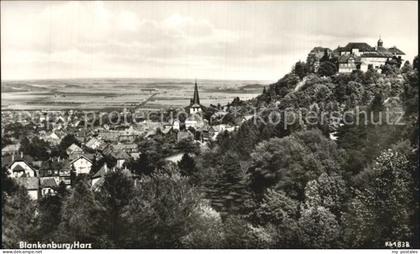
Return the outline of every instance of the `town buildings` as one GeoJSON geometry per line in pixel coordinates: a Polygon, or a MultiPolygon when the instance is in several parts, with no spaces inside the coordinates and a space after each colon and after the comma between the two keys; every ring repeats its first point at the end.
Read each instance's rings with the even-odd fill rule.
{"type": "MultiPolygon", "coordinates": [[[[191,142],[203,149],[211,142],[215,140],[219,133],[235,131],[247,118],[239,116],[231,123],[223,123],[223,118],[229,115],[229,106],[210,109],[213,114],[205,116],[207,108],[201,105],[197,82],[195,82],[193,95],[188,106],[181,110],[185,118],[163,121],[148,119],[120,125],[111,124],[107,122],[96,125],[89,125],[83,124],[83,112],[73,111],[54,111],[52,115],[47,112],[34,112],[42,122],[34,121],[30,114],[19,118],[19,124],[15,121],[17,113],[12,111],[2,113],[2,138],[7,135],[9,144],[2,148],[2,166],[7,172],[8,176],[16,180],[18,184],[26,188],[31,198],[35,200],[46,196],[55,195],[60,187],[70,188],[77,177],[82,176],[86,177],[90,180],[92,189],[97,191],[104,181],[106,174],[118,170],[132,176],[130,167],[136,160],[141,159],[142,152],[146,152],[139,147],[139,140],[150,140],[158,136],[163,137],[174,146],[191,142]],[[47,159],[35,159],[21,151],[28,150],[28,143],[32,142],[34,137],[42,141],[38,145],[46,146],[47,159]],[[51,124],[45,124],[48,119],[52,119],[51,124]],[[10,128],[4,128],[3,126],[9,124],[10,128]],[[21,142],[24,137],[29,141],[21,142]],[[72,136],[69,142],[68,136],[72,136]]],[[[185,152],[175,149],[164,161],[168,163],[177,163],[185,152]]]]}

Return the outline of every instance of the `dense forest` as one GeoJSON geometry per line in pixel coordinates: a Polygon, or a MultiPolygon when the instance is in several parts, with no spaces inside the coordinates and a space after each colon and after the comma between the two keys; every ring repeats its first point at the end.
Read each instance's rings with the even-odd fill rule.
{"type": "Polygon", "coordinates": [[[387,62],[380,73],[375,70],[345,74],[336,73],[335,65],[329,60],[322,62],[317,72],[310,72],[304,62],[298,62],[287,75],[263,90],[261,95],[250,101],[235,100],[231,103],[245,112],[251,108],[264,109],[264,113],[245,122],[236,131],[223,133],[204,150],[188,143],[170,146],[163,134],[138,143],[143,155],[131,165],[136,179],[121,170],[107,175],[99,191],[92,191],[87,177],[76,178],[70,191],[60,185],[57,195],[31,201],[26,191],[2,172],[3,247],[18,247],[18,241],[37,242],[76,242],[93,243],[94,248],[384,248],[386,241],[408,241],[411,247],[419,247],[418,222],[419,198],[416,194],[419,186],[417,167],[418,115],[418,57],[412,63],[387,62]],[[282,116],[315,112],[315,119],[326,112],[343,113],[357,108],[364,112],[358,115],[364,124],[345,124],[342,117],[330,117],[313,125],[305,119],[289,124],[269,124],[270,112],[278,112],[282,116]],[[186,153],[178,164],[163,163],[163,157],[175,149],[186,153]],[[403,125],[377,122],[384,112],[391,112],[396,119],[401,111],[403,125]]]}

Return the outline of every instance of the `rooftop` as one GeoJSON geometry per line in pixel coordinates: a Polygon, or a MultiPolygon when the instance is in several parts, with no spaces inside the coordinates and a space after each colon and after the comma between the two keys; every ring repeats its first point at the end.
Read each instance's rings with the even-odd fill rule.
{"type": "Polygon", "coordinates": [[[39,179],[36,177],[19,177],[21,178],[16,178],[16,182],[20,185],[24,187],[28,190],[35,190],[39,189],[39,179]]]}
{"type": "Polygon", "coordinates": [[[42,177],[41,179],[40,177],[41,187],[44,188],[48,187],[51,188],[56,188],[58,186],[54,178],[52,177],[42,177]]]}
{"type": "Polygon", "coordinates": [[[370,46],[370,45],[364,42],[350,42],[344,47],[339,48],[340,51],[352,51],[352,49],[359,49],[359,51],[375,51],[375,48],[370,46]]]}

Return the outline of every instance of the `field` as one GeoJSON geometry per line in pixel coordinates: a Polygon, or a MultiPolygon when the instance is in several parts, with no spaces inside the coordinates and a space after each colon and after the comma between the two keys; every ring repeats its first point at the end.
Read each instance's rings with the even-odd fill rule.
{"type": "MultiPolygon", "coordinates": [[[[123,108],[135,107],[143,103],[142,108],[147,109],[156,109],[187,106],[193,94],[194,80],[154,79],[68,79],[66,80],[40,80],[18,81],[1,81],[1,110],[58,110],[69,109],[92,110],[123,108]]],[[[263,86],[269,84],[269,81],[253,81],[199,80],[198,85],[201,104],[206,106],[219,103],[223,105],[238,97],[244,100],[252,98],[261,93],[263,86]]]]}

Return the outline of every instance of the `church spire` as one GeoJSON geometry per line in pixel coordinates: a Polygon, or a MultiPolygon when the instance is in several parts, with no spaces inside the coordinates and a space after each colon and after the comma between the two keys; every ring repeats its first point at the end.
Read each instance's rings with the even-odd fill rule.
{"type": "Polygon", "coordinates": [[[197,81],[195,80],[194,94],[192,102],[192,104],[196,104],[200,105],[199,95],[198,92],[197,81]]]}

